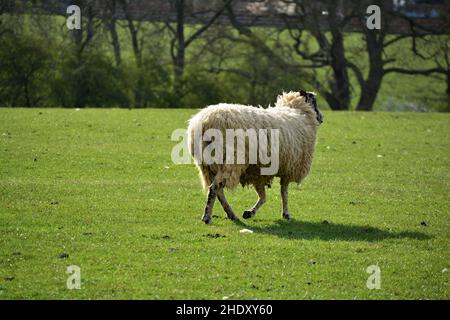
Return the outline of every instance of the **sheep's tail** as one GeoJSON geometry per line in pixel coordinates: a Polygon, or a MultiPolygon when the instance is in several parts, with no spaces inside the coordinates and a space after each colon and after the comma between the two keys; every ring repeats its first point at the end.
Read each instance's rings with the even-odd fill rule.
{"type": "Polygon", "coordinates": [[[203,129],[200,121],[195,121],[195,119],[191,119],[189,122],[187,134],[188,140],[188,146],[190,155],[191,155],[198,170],[203,190],[206,192],[211,184],[215,176],[210,167],[206,165],[202,164],[202,159],[198,157],[204,149],[207,143],[203,141],[203,129]],[[197,153],[195,148],[198,148],[197,153]]]}
{"type": "Polygon", "coordinates": [[[203,129],[199,122],[191,120],[188,127],[188,141],[189,153],[193,158],[199,172],[199,175],[204,192],[208,191],[209,187],[215,178],[215,183],[221,183],[225,188],[233,189],[239,185],[241,173],[245,170],[246,165],[226,164],[203,164],[202,160],[200,157],[201,152],[205,149],[209,142],[203,141],[203,129]],[[199,148],[196,153],[195,148],[199,148]]]}
{"type": "Polygon", "coordinates": [[[214,173],[209,170],[208,166],[205,166],[196,164],[196,165],[198,169],[199,175],[201,182],[203,191],[206,192],[207,192],[209,188],[213,181],[214,177],[214,173]]]}

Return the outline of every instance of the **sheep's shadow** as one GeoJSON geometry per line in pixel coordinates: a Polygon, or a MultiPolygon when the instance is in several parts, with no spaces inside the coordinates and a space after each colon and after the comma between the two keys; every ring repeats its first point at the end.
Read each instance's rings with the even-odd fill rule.
{"type": "Polygon", "coordinates": [[[283,220],[277,220],[275,224],[268,226],[261,226],[249,225],[238,219],[235,224],[243,228],[248,228],[256,233],[260,233],[274,235],[282,238],[295,239],[317,239],[327,241],[365,241],[372,242],[381,241],[385,239],[408,239],[423,240],[430,239],[430,236],[420,232],[410,231],[394,232],[369,226],[351,225],[339,224],[324,222],[313,222],[293,220],[289,221],[283,220]]]}

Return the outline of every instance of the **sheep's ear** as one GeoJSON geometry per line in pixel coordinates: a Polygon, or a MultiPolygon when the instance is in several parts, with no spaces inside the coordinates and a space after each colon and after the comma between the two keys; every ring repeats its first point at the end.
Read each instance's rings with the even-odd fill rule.
{"type": "Polygon", "coordinates": [[[306,91],[302,90],[299,91],[301,92],[299,92],[301,96],[306,96],[307,95],[306,91]]]}

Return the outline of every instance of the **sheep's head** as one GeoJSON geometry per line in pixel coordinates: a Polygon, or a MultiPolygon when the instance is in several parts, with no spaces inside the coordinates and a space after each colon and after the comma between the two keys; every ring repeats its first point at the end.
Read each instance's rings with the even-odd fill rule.
{"type": "Polygon", "coordinates": [[[319,124],[323,123],[323,116],[317,106],[316,93],[312,92],[308,92],[301,90],[300,93],[301,96],[305,97],[305,101],[312,107],[316,115],[316,120],[317,120],[319,124]]]}
{"type": "Polygon", "coordinates": [[[305,112],[309,113],[314,114],[319,125],[323,122],[323,116],[317,106],[316,95],[314,92],[307,92],[303,90],[298,91],[300,92],[294,92],[284,93],[278,97],[276,105],[278,107],[287,107],[301,109],[305,112]]]}

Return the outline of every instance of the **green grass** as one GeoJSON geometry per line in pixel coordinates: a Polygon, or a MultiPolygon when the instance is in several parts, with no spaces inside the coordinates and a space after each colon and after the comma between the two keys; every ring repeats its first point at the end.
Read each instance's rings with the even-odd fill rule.
{"type": "MultiPolygon", "coordinates": [[[[225,296],[238,299],[450,299],[450,273],[442,271],[450,268],[450,126],[450,114],[372,113],[328,113],[320,131],[313,171],[301,187],[291,186],[290,208],[295,220],[287,223],[281,220],[279,188],[276,182],[268,194],[268,201],[253,220],[235,224],[228,220],[217,202],[213,226],[205,226],[200,220],[205,199],[194,165],[173,165],[170,156],[174,142],[169,141],[172,130],[186,126],[186,121],[196,110],[122,110],[0,109],[0,299],[102,299],[106,298],[167,299],[221,299],[225,296]],[[82,290],[67,290],[65,269],[70,265],[81,266],[82,290]],[[381,290],[369,290],[366,286],[368,265],[378,265],[381,269],[381,290]],[[243,227],[253,230],[254,234],[239,234],[243,227]],[[62,252],[69,255],[65,259],[58,257],[62,252]]],[[[240,188],[227,195],[236,212],[242,212],[255,202],[254,190],[240,188]]]]}

